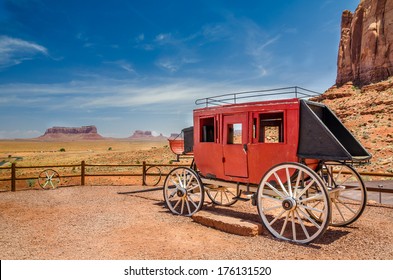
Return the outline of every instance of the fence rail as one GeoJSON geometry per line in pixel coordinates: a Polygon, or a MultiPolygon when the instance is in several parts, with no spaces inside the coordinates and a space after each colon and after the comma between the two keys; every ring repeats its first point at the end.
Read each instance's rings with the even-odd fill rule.
{"type": "Polygon", "coordinates": [[[79,174],[63,174],[59,177],[64,178],[80,178],[80,185],[86,185],[86,177],[114,177],[118,176],[133,177],[142,177],[142,185],[147,186],[146,180],[147,176],[165,176],[168,174],[160,171],[158,172],[149,171],[150,168],[157,167],[173,167],[186,166],[181,164],[151,164],[144,162],[141,164],[87,164],[83,160],[80,164],[64,165],[51,165],[29,166],[18,166],[14,163],[11,164],[11,166],[4,167],[0,167],[0,171],[3,170],[10,170],[10,176],[7,178],[0,178],[0,182],[4,182],[11,181],[11,191],[16,191],[16,182],[26,180],[33,180],[38,178],[37,176],[33,177],[20,177],[16,174],[18,170],[27,169],[45,169],[68,168],[80,168],[79,174]],[[115,173],[90,173],[87,169],[88,167],[109,168],[119,168],[124,167],[139,168],[141,172],[115,173]]]}
{"type": "MultiPolygon", "coordinates": [[[[168,174],[164,172],[161,172],[160,167],[171,167],[188,166],[190,165],[174,164],[151,164],[144,162],[141,164],[87,164],[84,160],[80,164],[64,165],[53,165],[31,166],[18,166],[14,163],[7,167],[1,166],[0,170],[10,170],[10,178],[0,178],[0,182],[11,181],[11,191],[16,191],[16,181],[31,180],[37,179],[37,176],[33,177],[21,177],[17,176],[17,170],[21,169],[25,169],[70,168],[80,168],[80,174],[67,174],[59,176],[62,178],[80,178],[80,185],[86,185],[86,177],[113,177],[117,176],[134,177],[142,177],[142,185],[147,186],[146,179],[149,176],[167,176],[168,174]],[[87,167],[97,167],[101,168],[105,167],[114,168],[127,167],[140,168],[140,172],[126,173],[90,173],[87,171],[87,167]],[[148,170],[155,167],[158,167],[155,172],[148,170]]],[[[363,176],[393,178],[393,173],[363,172],[358,173],[363,176]]],[[[393,193],[393,189],[389,188],[366,187],[368,191],[378,192],[393,193]]]]}

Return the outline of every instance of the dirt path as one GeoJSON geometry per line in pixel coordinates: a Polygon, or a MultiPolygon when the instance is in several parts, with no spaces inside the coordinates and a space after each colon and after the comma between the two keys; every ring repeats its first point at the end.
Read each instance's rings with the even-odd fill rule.
{"type": "MultiPolygon", "coordinates": [[[[360,219],[350,227],[342,228],[329,228],[318,242],[305,246],[283,242],[273,238],[266,232],[256,237],[242,237],[221,232],[193,222],[191,218],[174,216],[163,206],[161,192],[143,193],[136,195],[120,195],[116,192],[133,190],[141,187],[122,186],[86,187],[71,187],[48,191],[37,190],[0,193],[0,259],[388,259],[393,260],[393,207],[368,206],[360,219]]],[[[231,215],[259,221],[255,207],[248,203],[240,202],[229,208],[223,208],[206,205],[206,208],[231,215]]]]}

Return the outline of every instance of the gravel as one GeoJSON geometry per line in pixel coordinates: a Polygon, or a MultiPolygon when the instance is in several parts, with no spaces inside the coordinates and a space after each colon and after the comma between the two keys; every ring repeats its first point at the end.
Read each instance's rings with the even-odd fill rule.
{"type": "MultiPolygon", "coordinates": [[[[340,259],[393,259],[393,206],[370,204],[358,221],[348,227],[340,228],[330,227],[318,241],[308,245],[299,245],[277,240],[264,231],[261,235],[254,237],[244,237],[218,231],[193,222],[191,218],[172,215],[164,206],[161,191],[123,195],[116,193],[129,191],[142,188],[135,186],[78,186],[46,191],[36,190],[0,193],[0,259],[27,259],[31,260],[60,259],[90,260],[109,259],[183,259],[187,260],[200,259],[275,259],[309,259],[331,260],[340,259]]],[[[250,220],[259,221],[256,208],[247,202],[239,202],[230,208],[215,207],[210,204],[203,206],[207,209],[250,220]]]]}

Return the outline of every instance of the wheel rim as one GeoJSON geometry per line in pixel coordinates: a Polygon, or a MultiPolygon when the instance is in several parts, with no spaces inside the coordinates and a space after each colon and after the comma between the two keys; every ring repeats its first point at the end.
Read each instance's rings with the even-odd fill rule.
{"type": "Polygon", "coordinates": [[[213,185],[215,186],[207,187],[206,192],[209,198],[212,202],[214,204],[224,206],[228,206],[232,205],[238,201],[233,199],[236,195],[232,190],[226,187],[222,186],[217,186],[213,185]]]}
{"type": "Polygon", "coordinates": [[[319,172],[329,191],[330,195],[332,212],[331,225],[334,226],[345,226],[350,224],[357,220],[361,215],[365,208],[367,199],[367,193],[363,181],[357,171],[350,166],[337,162],[329,161],[331,162],[325,162],[319,172]]]}
{"type": "Polygon", "coordinates": [[[184,168],[180,167],[172,170],[167,177],[164,184],[164,197],[166,204],[172,213],[185,216],[190,216],[201,209],[204,199],[204,195],[203,186],[201,181],[198,175],[192,170],[188,168],[184,168]]]}
{"type": "Polygon", "coordinates": [[[50,169],[49,169],[42,171],[39,175],[38,180],[40,187],[46,190],[50,189],[54,189],[57,188],[60,182],[60,177],[57,171],[50,169]]]}
{"type": "Polygon", "coordinates": [[[161,170],[156,166],[150,166],[150,167],[146,169],[146,171],[145,184],[149,186],[156,186],[161,180],[161,170]],[[148,174],[149,172],[149,176],[148,174]]]}
{"type": "Polygon", "coordinates": [[[301,243],[308,243],[314,240],[324,233],[330,221],[330,201],[326,190],[323,183],[317,174],[309,168],[303,165],[295,163],[284,163],[271,168],[262,179],[258,189],[258,193],[257,205],[259,214],[266,229],[274,236],[281,239],[301,243]],[[318,220],[313,219],[313,216],[319,216],[318,220]]]}

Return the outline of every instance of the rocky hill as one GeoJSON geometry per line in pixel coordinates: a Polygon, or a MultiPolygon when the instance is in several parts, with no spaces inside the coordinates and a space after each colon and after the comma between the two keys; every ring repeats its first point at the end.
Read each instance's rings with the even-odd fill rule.
{"type": "Polygon", "coordinates": [[[323,95],[314,99],[328,105],[345,125],[372,155],[371,165],[360,168],[364,170],[393,173],[393,0],[361,0],[355,12],[344,11],[342,16],[341,33],[341,38],[338,53],[336,85],[327,90],[323,95]]]}
{"type": "Polygon", "coordinates": [[[393,0],[361,0],[359,5],[354,13],[347,10],[343,12],[341,27],[341,36],[338,55],[338,70],[337,74],[336,85],[340,86],[348,82],[353,82],[354,85],[361,86],[384,80],[393,75],[393,0]]]}
{"type": "Polygon", "coordinates": [[[99,135],[95,126],[91,125],[92,126],[72,127],[56,127],[48,128],[42,136],[38,137],[39,140],[92,140],[96,140],[105,139],[100,135],[99,135]]]}
{"type": "Polygon", "coordinates": [[[372,155],[371,165],[363,167],[363,170],[378,172],[393,173],[393,79],[389,79],[381,82],[372,84],[358,88],[349,82],[339,87],[335,86],[332,87],[315,100],[327,104],[345,125],[372,155]]]}

